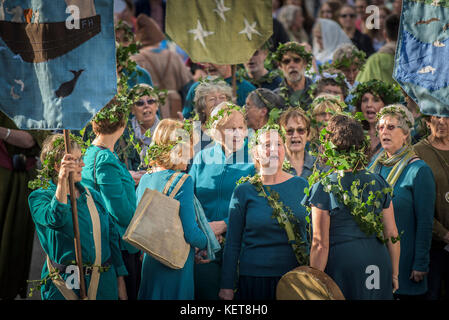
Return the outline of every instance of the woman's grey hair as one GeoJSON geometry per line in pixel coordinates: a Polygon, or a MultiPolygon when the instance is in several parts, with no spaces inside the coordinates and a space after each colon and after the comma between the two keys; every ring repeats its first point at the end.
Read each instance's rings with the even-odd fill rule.
{"type": "Polygon", "coordinates": [[[224,93],[227,97],[229,101],[232,99],[232,88],[224,81],[217,81],[213,82],[202,82],[196,87],[195,92],[194,101],[195,110],[199,117],[199,120],[203,123],[207,120],[206,110],[206,97],[210,94],[220,92],[224,93]]]}
{"type": "Polygon", "coordinates": [[[274,108],[284,109],[285,105],[284,101],[279,95],[268,89],[264,88],[259,88],[249,93],[247,97],[256,107],[261,109],[266,108],[268,109],[268,113],[274,108]]]}
{"type": "Polygon", "coordinates": [[[413,130],[415,121],[413,115],[404,105],[398,104],[392,104],[382,108],[379,114],[378,123],[382,119],[387,116],[393,116],[398,120],[398,124],[407,136],[408,134],[407,141],[410,145],[411,141],[411,131],[413,130]]]}
{"type": "Polygon", "coordinates": [[[299,10],[302,14],[302,8],[296,5],[285,5],[280,8],[278,13],[277,18],[281,23],[284,27],[285,29],[290,30],[292,24],[293,24],[295,17],[296,14],[299,10]]]}

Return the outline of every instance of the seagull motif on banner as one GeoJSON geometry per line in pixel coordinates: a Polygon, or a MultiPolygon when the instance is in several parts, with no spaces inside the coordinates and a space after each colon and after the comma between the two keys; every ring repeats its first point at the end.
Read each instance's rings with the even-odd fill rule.
{"type": "Polygon", "coordinates": [[[254,33],[260,36],[262,35],[255,29],[256,25],[256,22],[254,22],[250,25],[246,18],[244,18],[244,20],[245,28],[238,33],[241,34],[246,34],[247,37],[251,42],[252,38],[252,34],[254,33]]]}
{"type": "Polygon", "coordinates": [[[206,46],[204,42],[204,38],[213,34],[215,33],[210,31],[205,31],[202,26],[199,20],[197,20],[197,28],[195,29],[189,30],[188,33],[191,33],[195,35],[194,38],[194,40],[199,40],[201,44],[205,49],[206,47],[206,46]]]}
{"type": "Polygon", "coordinates": [[[224,0],[215,0],[217,7],[217,8],[213,10],[213,11],[217,13],[223,21],[226,21],[226,19],[224,15],[225,12],[230,10],[230,8],[224,6],[224,0]]]}

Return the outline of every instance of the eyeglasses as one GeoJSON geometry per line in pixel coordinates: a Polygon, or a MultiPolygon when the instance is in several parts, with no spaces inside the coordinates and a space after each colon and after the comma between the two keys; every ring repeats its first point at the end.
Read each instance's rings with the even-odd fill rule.
{"type": "Polygon", "coordinates": [[[349,17],[353,19],[357,16],[354,14],[341,14],[340,16],[341,18],[345,18],[349,17]]]}
{"type": "Polygon", "coordinates": [[[158,103],[158,100],[154,99],[147,99],[146,101],[144,100],[137,100],[139,101],[135,102],[135,106],[140,107],[144,106],[145,102],[149,105],[156,104],[158,103]]]}
{"type": "Polygon", "coordinates": [[[297,128],[291,128],[287,130],[286,129],[286,134],[289,136],[293,136],[293,135],[295,131],[300,135],[302,135],[306,133],[308,131],[304,128],[299,127],[297,128]]]}
{"type": "Polygon", "coordinates": [[[292,59],[288,58],[282,60],[281,63],[285,65],[288,65],[293,59],[293,62],[297,64],[301,62],[302,60],[302,58],[298,57],[296,57],[292,59]]]}
{"type": "Polygon", "coordinates": [[[402,128],[402,127],[398,125],[389,124],[387,125],[377,125],[376,128],[378,132],[382,131],[386,128],[388,131],[392,131],[397,128],[402,128]]]}

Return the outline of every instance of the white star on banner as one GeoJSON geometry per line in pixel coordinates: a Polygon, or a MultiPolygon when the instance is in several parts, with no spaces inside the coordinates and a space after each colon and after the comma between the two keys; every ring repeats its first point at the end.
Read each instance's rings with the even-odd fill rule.
{"type": "Polygon", "coordinates": [[[189,30],[188,33],[196,34],[195,35],[194,40],[199,40],[203,47],[205,48],[206,46],[204,42],[204,38],[210,35],[214,34],[214,32],[206,31],[203,28],[199,20],[197,20],[197,28],[195,29],[189,30]]]}
{"type": "Polygon", "coordinates": [[[217,7],[217,8],[212,11],[214,11],[224,20],[222,21],[226,21],[226,19],[224,15],[225,12],[230,10],[230,8],[224,6],[224,0],[215,0],[217,7]]]}
{"type": "Polygon", "coordinates": [[[241,32],[240,30],[239,34],[246,34],[246,35],[251,42],[252,38],[252,34],[254,33],[259,35],[260,36],[262,35],[255,29],[256,23],[256,22],[250,25],[246,18],[244,19],[245,27],[241,32]]]}

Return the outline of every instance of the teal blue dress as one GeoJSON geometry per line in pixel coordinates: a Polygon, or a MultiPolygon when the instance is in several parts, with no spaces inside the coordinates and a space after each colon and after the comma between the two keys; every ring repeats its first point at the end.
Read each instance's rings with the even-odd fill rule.
{"type": "MultiPolygon", "coordinates": [[[[348,208],[338,200],[336,195],[324,191],[322,182],[314,184],[309,196],[304,198],[303,203],[314,206],[320,209],[329,211],[330,218],[329,239],[329,250],[328,259],[325,271],[337,284],[347,300],[389,300],[393,299],[392,290],[392,266],[387,246],[373,235],[369,236],[361,230],[348,208]]],[[[375,180],[375,185],[367,186],[362,196],[363,201],[366,202],[370,191],[376,192],[388,187],[386,181],[378,175],[364,170],[357,173],[346,173],[342,179],[342,185],[344,189],[349,191],[353,181],[359,178],[361,187],[375,180]]],[[[381,210],[389,207],[391,200],[390,194],[385,194],[379,200],[381,204],[381,208],[375,210],[375,214],[380,214],[381,210]]],[[[336,173],[329,175],[332,183],[338,182],[336,173]]]]}
{"type": "MultiPolygon", "coordinates": [[[[295,268],[299,265],[285,230],[279,224],[276,218],[272,218],[273,210],[269,205],[267,199],[259,195],[255,187],[251,183],[247,182],[236,187],[232,196],[229,207],[229,223],[224,250],[221,283],[221,288],[228,289],[238,289],[237,293],[238,299],[275,299],[275,295],[277,282],[281,276],[295,268]],[[263,285],[256,285],[262,281],[269,284],[263,285]]],[[[307,252],[309,249],[309,243],[307,234],[306,209],[299,201],[304,198],[304,188],[308,186],[305,179],[295,176],[282,183],[268,186],[271,189],[278,193],[283,204],[291,209],[298,222],[301,238],[306,242],[307,252]]],[[[269,193],[265,185],[264,190],[269,193]]]]}
{"type": "MultiPolygon", "coordinates": [[[[248,142],[247,139],[243,148],[230,155],[227,159],[221,145],[217,143],[208,148],[201,150],[195,157],[189,173],[193,179],[194,187],[194,191],[203,208],[208,221],[224,221],[228,225],[228,210],[230,201],[237,182],[242,177],[255,174],[255,168],[248,152],[248,142]]],[[[218,294],[220,287],[222,256],[222,250],[216,254],[216,260],[206,264],[195,264],[195,295],[196,299],[218,299],[218,294]]]]}
{"type": "MultiPolygon", "coordinates": [[[[193,271],[194,259],[194,248],[205,249],[207,244],[207,239],[195,220],[193,184],[191,177],[188,177],[174,198],[180,202],[180,209],[179,213],[183,228],[185,240],[191,247],[185,266],[181,269],[173,269],[164,265],[157,260],[145,253],[142,266],[141,283],[138,298],[140,300],[193,300],[194,296],[194,275],[193,271]]],[[[145,174],[141,179],[138,187],[136,191],[138,202],[147,188],[162,192],[166,184],[175,171],[171,170],[165,170],[149,174],[145,174]]],[[[167,194],[170,194],[174,187],[182,176],[180,174],[173,182],[167,194]]]]}
{"type": "MultiPolygon", "coordinates": [[[[70,199],[67,195],[67,204],[60,203],[55,196],[57,186],[51,183],[48,189],[37,189],[31,193],[28,200],[32,217],[36,227],[37,235],[43,249],[48,255],[51,261],[61,265],[71,265],[75,260],[74,237],[71,206],[70,199]]],[[[97,300],[118,300],[117,285],[117,276],[127,276],[127,271],[124,265],[118,243],[118,233],[114,223],[110,217],[100,194],[94,190],[90,190],[100,218],[101,230],[101,262],[103,266],[110,265],[109,271],[101,273],[97,294],[97,300]]],[[[76,187],[80,192],[80,196],[76,201],[77,205],[80,235],[80,240],[83,264],[93,264],[95,260],[95,250],[91,217],[87,206],[86,189],[77,182],[76,187]]],[[[64,300],[64,298],[52,281],[49,281],[41,287],[41,296],[43,300],[64,300]]],[[[40,278],[44,279],[49,273],[46,262],[45,261],[40,278]]],[[[86,288],[89,288],[90,280],[90,275],[85,275],[86,288]]],[[[71,274],[63,273],[62,277],[65,281],[71,274]]],[[[79,289],[73,289],[75,293],[79,296],[79,289]]]]}
{"type": "MultiPolygon", "coordinates": [[[[404,232],[401,238],[401,247],[399,271],[399,288],[396,293],[402,295],[421,295],[427,293],[427,275],[423,281],[417,283],[409,279],[413,270],[428,272],[429,268],[429,253],[431,245],[434,214],[435,199],[436,195],[434,178],[431,168],[422,160],[418,160],[408,164],[395,184],[393,192],[393,203],[396,223],[399,233],[404,232]]],[[[380,170],[380,176],[386,178],[393,167],[382,166],[380,170]]]]}
{"type": "Polygon", "coordinates": [[[122,238],[133,216],[136,209],[136,205],[135,182],[125,166],[118,158],[117,154],[105,148],[91,145],[87,150],[83,158],[85,165],[82,172],[83,183],[92,189],[99,191],[103,199],[107,209],[117,226],[120,236],[120,248],[127,251],[131,254],[138,253],[138,249],[122,240],[122,238]]]}

